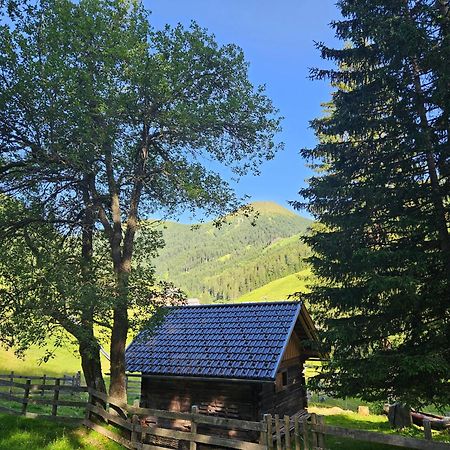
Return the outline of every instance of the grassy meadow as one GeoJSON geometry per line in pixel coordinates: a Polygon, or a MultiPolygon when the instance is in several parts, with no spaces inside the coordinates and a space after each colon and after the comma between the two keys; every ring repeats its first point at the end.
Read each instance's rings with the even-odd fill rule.
{"type": "Polygon", "coordinates": [[[58,348],[55,352],[55,357],[50,359],[46,362],[39,363],[41,359],[45,354],[45,349],[34,347],[30,349],[25,353],[24,358],[20,358],[15,355],[13,350],[8,350],[0,346],[0,375],[8,374],[13,370],[16,374],[35,375],[41,375],[45,374],[51,376],[73,375],[82,368],[79,357],[75,354],[76,348],[71,344],[64,348],[58,348]]]}
{"type": "Polygon", "coordinates": [[[311,272],[309,268],[301,271],[270,282],[241,296],[237,301],[240,302],[254,302],[259,301],[282,300],[288,299],[290,295],[299,292],[305,293],[308,292],[308,286],[311,282],[311,272]]]}

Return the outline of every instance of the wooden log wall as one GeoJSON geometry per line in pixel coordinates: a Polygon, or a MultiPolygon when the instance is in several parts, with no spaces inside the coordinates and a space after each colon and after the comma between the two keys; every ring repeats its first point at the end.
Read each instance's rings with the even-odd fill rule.
{"type": "Polygon", "coordinates": [[[259,384],[255,383],[217,381],[213,380],[174,380],[150,377],[143,377],[142,384],[141,406],[148,408],[163,409],[171,411],[189,412],[194,404],[199,407],[199,413],[223,417],[247,420],[255,419],[258,412],[255,406],[255,400],[259,391],[259,384]]]}

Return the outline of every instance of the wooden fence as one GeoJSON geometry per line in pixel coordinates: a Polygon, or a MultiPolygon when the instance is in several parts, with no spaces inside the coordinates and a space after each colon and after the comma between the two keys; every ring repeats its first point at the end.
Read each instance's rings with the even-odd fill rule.
{"type": "MultiPolygon", "coordinates": [[[[244,450],[326,450],[326,436],[334,436],[358,441],[384,444],[411,449],[434,450],[450,450],[450,444],[406,437],[324,425],[324,416],[308,415],[290,417],[266,414],[262,422],[255,422],[200,414],[197,407],[193,406],[190,413],[157,410],[138,407],[114,402],[105,394],[89,389],[90,398],[86,410],[84,425],[100,433],[130,449],[149,450],[166,450],[172,448],[184,448],[191,450],[196,450],[197,444],[244,450]],[[99,401],[104,404],[105,408],[98,406],[99,401]],[[109,424],[108,429],[103,425],[109,424]]],[[[426,436],[430,439],[430,434],[426,432],[426,436]]]]}
{"type": "Polygon", "coordinates": [[[349,429],[341,427],[326,425],[323,422],[323,417],[318,416],[315,420],[313,415],[311,423],[308,425],[312,434],[316,439],[318,450],[327,448],[325,436],[333,436],[363,442],[367,442],[381,444],[410,449],[433,450],[450,450],[450,444],[441,442],[432,441],[431,428],[424,428],[425,439],[418,439],[409,437],[405,437],[397,434],[386,434],[361,430],[349,429]]]}
{"type": "Polygon", "coordinates": [[[81,386],[81,372],[79,371],[73,375],[67,375],[65,374],[61,377],[54,377],[46,375],[33,376],[27,375],[22,375],[16,374],[13,370],[8,374],[0,374],[0,379],[4,380],[8,380],[12,382],[17,379],[28,379],[32,380],[41,381],[39,384],[45,385],[49,382],[55,382],[57,379],[61,385],[68,386],[75,386],[73,387],[81,386]]]}
{"type": "Polygon", "coordinates": [[[140,398],[141,390],[141,377],[131,377],[127,375],[126,379],[127,393],[129,401],[133,399],[138,399],[140,398]]]}
{"type": "Polygon", "coordinates": [[[9,374],[5,377],[0,374],[0,412],[26,416],[31,418],[42,417],[57,420],[81,421],[86,426],[121,444],[128,449],[151,450],[165,450],[184,447],[190,450],[196,450],[197,445],[222,447],[244,450],[321,450],[327,449],[327,436],[331,436],[358,441],[382,444],[411,449],[436,450],[450,450],[450,444],[433,441],[430,427],[424,427],[425,439],[416,439],[395,434],[385,434],[325,425],[323,416],[309,415],[289,417],[265,415],[262,421],[256,422],[199,414],[198,408],[194,406],[190,413],[185,413],[142,408],[112,401],[107,395],[77,384],[67,377],[63,378],[14,376],[12,381],[9,374]],[[25,382],[18,382],[13,379],[21,379],[25,382]],[[42,411],[45,407],[50,411],[42,411]]]}
{"type": "Polygon", "coordinates": [[[72,377],[61,378],[51,377],[28,377],[10,374],[6,376],[0,374],[0,412],[24,416],[33,418],[40,417],[61,420],[80,420],[85,412],[87,403],[87,387],[79,385],[76,379],[72,377]],[[13,380],[22,378],[25,382],[18,382],[13,380]],[[30,411],[30,406],[34,407],[34,411],[30,411]],[[33,383],[33,381],[42,381],[39,383],[33,383]]]}
{"type": "MultiPolygon", "coordinates": [[[[44,385],[54,383],[59,379],[58,383],[63,386],[70,386],[77,387],[82,386],[84,381],[81,373],[79,370],[76,374],[70,375],[65,374],[60,377],[56,377],[45,375],[34,376],[17,374],[12,370],[9,374],[0,374],[0,380],[5,380],[13,382],[16,380],[25,380],[29,379],[38,382],[37,384],[44,385]]],[[[128,396],[128,400],[132,402],[132,401],[140,398],[141,388],[141,377],[129,376],[127,374],[126,379],[127,390],[128,396]]],[[[42,390],[40,395],[44,396],[45,390],[42,390]]],[[[106,379],[107,382],[110,379],[106,379]]],[[[72,391],[76,393],[76,390],[72,391]]]]}

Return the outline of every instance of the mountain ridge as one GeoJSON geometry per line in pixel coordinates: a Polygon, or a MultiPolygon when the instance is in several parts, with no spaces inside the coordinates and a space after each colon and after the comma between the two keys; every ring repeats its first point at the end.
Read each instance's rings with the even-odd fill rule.
{"type": "Polygon", "coordinates": [[[300,241],[300,237],[313,222],[309,219],[303,217],[274,202],[255,202],[250,204],[257,216],[253,224],[252,213],[249,218],[238,212],[227,217],[224,223],[219,227],[215,226],[213,221],[192,225],[169,221],[163,223],[163,236],[166,244],[154,262],[157,276],[161,279],[172,281],[191,297],[199,297],[203,302],[218,301],[232,301],[251,291],[279,278],[298,272],[305,268],[304,258],[310,254],[309,249],[300,241]]]}

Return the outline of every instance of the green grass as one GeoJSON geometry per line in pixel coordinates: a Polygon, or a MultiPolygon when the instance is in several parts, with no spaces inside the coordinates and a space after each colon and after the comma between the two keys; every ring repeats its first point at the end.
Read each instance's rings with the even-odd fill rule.
{"type": "Polygon", "coordinates": [[[307,285],[311,283],[311,273],[309,269],[304,270],[273,281],[252,291],[245,294],[238,299],[237,302],[251,302],[258,301],[279,300],[288,299],[288,296],[296,292],[307,292],[308,290],[307,285]]]}
{"type": "MultiPolygon", "coordinates": [[[[63,346],[54,347],[54,338],[50,337],[45,348],[34,346],[27,350],[22,357],[17,357],[13,349],[7,349],[0,345],[0,375],[8,374],[12,371],[19,375],[26,375],[39,376],[46,375],[54,377],[60,377],[64,375],[73,375],[82,370],[81,365],[81,360],[78,351],[78,346],[68,334],[63,346]],[[44,363],[42,358],[45,356],[47,350],[55,354],[44,363]]],[[[109,371],[109,361],[101,354],[102,365],[104,372],[109,371]]]]}
{"type": "Polygon", "coordinates": [[[30,419],[19,417],[0,414],[0,450],[108,450],[119,450],[124,448],[93,431],[89,431],[83,427],[79,426],[63,425],[45,420],[37,419],[30,419]]]}
{"type": "MultiPolygon", "coordinates": [[[[423,438],[423,432],[422,428],[415,426],[399,431],[392,429],[389,424],[386,416],[372,414],[368,416],[363,416],[351,411],[340,409],[336,407],[332,408],[311,405],[309,411],[325,416],[325,423],[329,425],[375,432],[386,434],[398,434],[419,439],[423,438]]],[[[386,445],[363,442],[338,437],[326,436],[326,447],[332,450],[393,450],[398,447],[386,445]]],[[[439,432],[433,430],[433,440],[450,443],[450,433],[447,431],[439,432]]]]}
{"type": "Polygon", "coordinates": [[[26,352],[24,359],[17,358],[13,351],[0,347],[0,375],[8,374],[13,370],[16,374],[37,375],[41,375],[45,374],[51,376],[72,375],[81,369],[80,359],[73,353],[77,350],[74,345],[69,344],[66,348],[58,348],[55,352],[55,357],[45,363],[39,364],[40,358],[45,354],[45,350],[38,348],[32,348],[26,352]]]}

